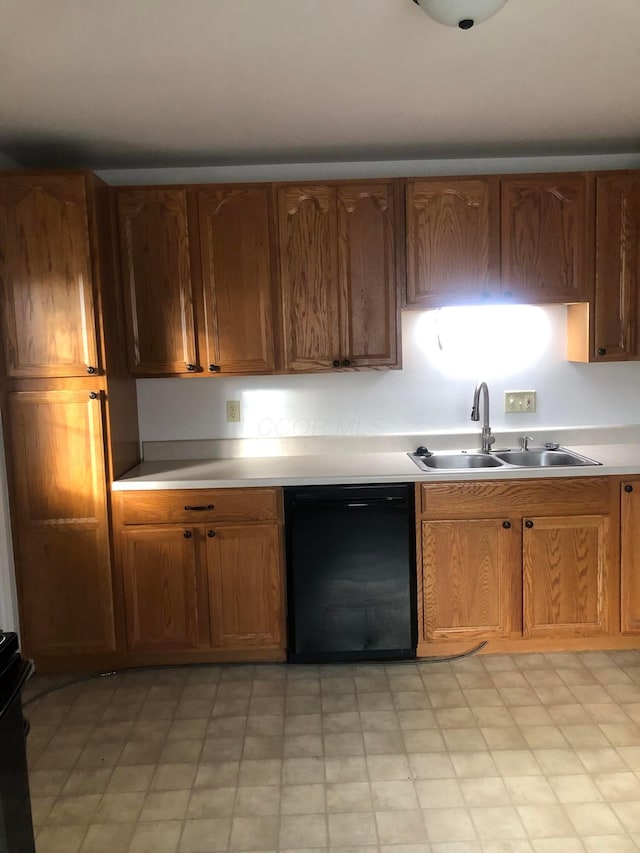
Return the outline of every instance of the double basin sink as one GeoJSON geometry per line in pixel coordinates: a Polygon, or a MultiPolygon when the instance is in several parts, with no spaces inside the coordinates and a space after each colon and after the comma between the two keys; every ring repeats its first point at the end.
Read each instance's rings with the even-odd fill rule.
{"type": "Polygon", "coordinates": [[[587,466],[596,466],[602,463],[555,445],[550,445],[545,447],[519,450],[499,450],[488,452],[459,450],[455,451],[440,451],[430,452],[425,448],[421,447],[408,455],[422,471],[449,470],[535,468],[544,468],[558,466],[578,467],[587,466]]]}

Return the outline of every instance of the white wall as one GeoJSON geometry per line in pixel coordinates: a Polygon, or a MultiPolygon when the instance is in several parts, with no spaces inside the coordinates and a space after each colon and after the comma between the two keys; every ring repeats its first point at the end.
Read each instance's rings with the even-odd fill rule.
{"type": "Polygon", "coordinates": [[[565,361],[566,333],[566,306],[551,306],[521,311],[492,325],[486,314],[474,313],[471,327],[453,326],[462,333],[457,341],[441,327],[441,351],[432,324],[443,312],[403,312],[404,370],[395,371],[240,378],[147,379],[137,382],[141,440],[155,440],[350,434],[365,435],[444,431],[468,428],[473,388],[481,378],[489,382],[492,404],[492,427],[496,430],[562,426],[640,424],[640,363],[600,364],[576,364],[565,361]],[[537,410],[534,414],[503,414],[503,392],[517,389],[538,391],[537,410]],[[242,423],[226,424],[225,400],[241,400],[242,423]],[[527,365],[522,343],[529,333],[530,339],[527,365]]]}

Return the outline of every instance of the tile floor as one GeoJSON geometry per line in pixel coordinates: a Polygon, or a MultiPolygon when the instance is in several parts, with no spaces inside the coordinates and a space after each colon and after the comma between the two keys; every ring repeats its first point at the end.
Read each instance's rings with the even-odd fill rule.
{"type": "MultiPolygon", "coordinates": [[[[32,729],[29,739],[30,775],[38,853],[142,853],[232,851],[334,851],[342,853],[620,853],[640,850],[640,651],[625,652],[474,657],[446,664],[411,663],[326,666],[213,666],[136,672],[65,688],[28,706],[32,729]]],[[[37,677],[29,688],[31,695],[49,682],[37,677]]]]}

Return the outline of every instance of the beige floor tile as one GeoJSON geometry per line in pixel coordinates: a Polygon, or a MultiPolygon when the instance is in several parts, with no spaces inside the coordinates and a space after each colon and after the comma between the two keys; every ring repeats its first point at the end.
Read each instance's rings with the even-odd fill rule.
{"type": "Polygon", "coordinates": [[[600,729],[610,743],[614,746],[636,746],[640,744],[640,727],[633,723],[606,723],[599,726],[600,729]]]}
{"type": "Polygon", "coordinates": [[[497,750],[504,749],[511,750],[526,749],[528,745],[519,727],[511,726],[506,727],[482,727],[481,731],[486,742],[490,750],[497,750]]]}
{"type": "Polygon", "coordinates": [[[350,813],[370,811],[373,807],[370,782],[342,782],[326,784],[326,808],[329,813],[336,813],[341,812],[350,813]]]}
{"type": "Polygon", "coordinates": [[[207,819],[189,819],[185,821],[180,841],[179,848],[180,853],[212,853],[212,851],[226,851],[230,834],[231,822],[230,818],[211,818],[207,819]]]}
{"type": "MultiPolygon", "coordinates": [[[[318,713],[312,714],[290,715],[283,718],[284,733],[285,737],[306,734],[318,734],[322,733],[322,715],[318,713]]],[[[274,719],[280,721],[280,717],[274,718],[249,718],[252,719],[274,719]]],[[[272,734],[278,733],[276,732],[269,732],[272,734]]]]}
{"type": "Polygon", "coordinates": [[[150,787],[152,777],[155,770],[155,765],[151,764],[149,765],[115,767],[111,775],[106,790],[110,793],[123,793],[145,791],[150,787]]]}
{"type": "MultiPolygon", "coordinates": [[[[585,847],[580,839],[573,837],[560,838],[538,839],[534,840],[532,849],[537,853],[585,853],[585,847]]],[[[598,853],[603,853],[602,849],[598,849],[598,853]]]]}
{"type": "Polygon", "coordinates": [[[613,810],[627,831],[633,833],[640,833],[640,808],[637,802],[616,802],[611,805],[613,810]]]}
{"type": "Polygon", "coordinates": [[[428,841],[424,813],[417,809],[400,813],[396,811],[375,811],[375,816],[380,844],[408,844],[428,841]]]}
{"type": "Polygon", "coordinates": [[[553,725],[554,721],[550,715],[549,711],[541,705],[525,706],[516,706],[508,709],[515,723],[520,726],[528,726],[553,725]]]}
{"type": "Polygon", "coordinates": [[[282,781],[283,785],[305,784],[320,783],[324,782],[325,776],[325,763],[320,757],[300,758],[293,758],[285,758],[282,767],[282,781]]]}
{"type": "Polygon", "coordinates": [[[430,753],[428,754],[417,754],[409,756],[411,775],[414,779],[437,779],[452,778],[456,776],[454,767],[448,754],[442,753],[430,753]]]}
{"type": "Polygon", "coordinates": [[[280,784],[282,769],[282,759],[275,758],[273,759],[266,759],[244,760],[240,763],[238,782],[239,786],[261,786],[276,785],[280,784]]]}
{"type": "Polygon", "coordinates": [[[408,780],[397,781],[372,781],[371,787],[374,811],[392,811],[419,810],[418,802],[412,781],[408,780]]]}
{"type": "Polygon", "coordinates": [[[62,792],[63,788],[69,777],[71,771],[65,770],[30,770],[29,775],[30,792],[32,796],[56,796],[62,792]]]}
{"type": "Polygon", "coordinates": [[[107,793],[103,795],[93,816],[92,823],[104,824],[113,823],[133,823],[138,820],[145,797],[144,792],[130,792],[128,793],[107,793]]]}
{"type": "Polygon", "coordinates": [[[82,751],[82,747],[78,745],[63,745],[61,746],[47,746],[43,751],[35,766],[35,770],[54,770],[71,769],[76,763],[82,751]]]}
{"type": "MultiPolygon", "coordinates": [[[[442,732],[448,750],[462,752],[481,751],[489,748],[480,728],[456,728],[454,729],[447,729],[442,732]]],[[[418,751],[429,751],[427,749],[418,751]]]]}
{"type": "Polygon", "coordinates": [[[212,738],[239,737],[243,737],[246,732],[248,717],[244,715],[228,717],[219,717],[209,720],[206,729],[206,738],[212,738]]]}
{"type": "Polygon", "coordinates": [[[197,763],[169,763],[158,765],[152,779],[150,789],[155,791],[184,790],[193,786],[198,768],[197,763]]]}
{"type": "MultiPolygon", "coordinates": [[[[301,734],[297,735],[288,736],[284,738],[284,757],[310,757],[323,755],[323,740],[321,734],[301,734]]],[[[274,755],[259,756],[262,757],[279,757],[275,753],[274,755]]],[[[249,757],[246,751],[245,746],[245,757],[249,757]]]]}
{"type": "Polygon", "coordinates": [[[238,816],[233,818],[229,846],[230,850],[263,850],[278,847],[279,819],[275,816],[249,817],[238,816]]]}
{"type": "Polygon", "coordinates": [[[432,729],[437,727],[437,724],[434,712],[428,709],[406,709],[396,711],[399,724],[401,730],[411,730],[432,729]]]}
{"type": "Polygon", "coordinates": [[[149,740],[147,741],[130,741],[124,744],[118,763],[121,765],[131,765],[156,764],[159,758],[163,748],[163,740],[149,740]]]}
{"type": "Polygon", "coordinates": [[[469,778],[460,780],[460,786],[466,806],[485,807],[510,806],[511,802],[508,791],[501,777],[486,777],[484,778],[469,778]]]}
{"type": "Polygon", "coordinates": [[[457,776],[461,778],[497,776],[498,772],[494,759],[489,752],[458,752],[449,754],[457,776]]]}
{"type": "Polygon", "coordinates": [[[367,764],[364,757],[359,755],[345,756],[336,755],[324,759],[324,766],[327,782],[361,782],[365,781],[369,778],[367,774],[367,764]]]}
{"type": "Polygon", "coordinates": [[[498,727],[503,728],[515,726],[515,721],[510,711],[504,707],[500,708],[472,707],[471,710],[477,725],[481,727],[498,727]]]}
{"type": "Polygon", "coordinates": [[[441,708],[466,707],[467,701],[464,695],[460,689],[429,689],[427,694],[432,707],[436,709],[441,708]]]}
{"type": "Polygon", "coordinates": [[[360,710],[361,727],[363,732],[390,732],[399,731],[399,722],[396,710],[360,710]]]}
{"type": "Polygon", "coordinates": [[[108,824],[94,824],[90,826],[80,849],[80,853],[115,853],[115,851],[127,851],[136,827],[134,823],[124,824],[106,823],[108,824]]]}
{"type": "Polygon", "coordinates": [[[534,750],[533,753],[536,760],[544,773],[550,775],[558,775],[572,773],[584,773],[584,764],[573,749],[556,749],[554,750],[534,750]]]}
{"type": "Polygon", "coordinates": [[[77,770],[71,771],[62,790],[63,795],[70,795],[104,793],[112,773],[112,768],[77,770]]]}
{"type": "Polygon", "coordinates": [[[411,776],[407,756],[400,754],[393,755],[367,755],[366,760],[370,781],[378,781],[408,780],[411,776]]]}
{"type": "Polygon", "coordinates": [[[401,752],[404,748],[404,740],[400,731],[363,731],[365,754],[396,754],[401,752]]]}
{"type": "Polygon", "coordinates": [[[549,782],[555,793],[560,803],[566,804],[602,802],[603,798],[590,776],[583,774],[572,774],[570,775],[561,775],[548,777],[549,782]]]}
{"type": "Polygon", "coordinates": [[[82,825],[48,826],[39,831],[37,839],[37,853],[77,853],[80,849],[82,843],[89,827],[82,825]]]}
{"type": "Polygon", "coordinates": [[[180,821],[165,820],[147,823],[139,823],[136,827],[129,849],[129,853],[177,853],[182,826],[180,821]]]}
{"type": "Polygon", "coordinates": [[[339,733],[335,734],[324,734],[324,751],[327,756],[342,755],[360,755],[364,754],[364,741],[361,733],[339,733]]]}
{"type": "Polygon", "coordinates": [[[576,832],[586,835],[609,834],[618,834],[624,832],[622,825],[609,805],[605,803],[581,803],[579,804],[569,804],[565,806],[566,812],[574,827],[576,832]]]}
{"type": "Polygon", "coordinates": [[[588,714],[583,705],[574,703],[572,704],[564,704],[552,706],[548,709],[549,715],[557,726],[562,725],[575,725],[592,724],[593,718],[588,714]]]}
{"type": "Polygon", "coordinates": [[[395,708],[398,710],[427,710],[431,708],[431,702],[428,695],[424,692],[414,691],[406,691],[392,694],[395,708]]]}
{"type": "Polygon", "coordinates": [[[546,778],[542,776],[522,776],[510,777],[504,777],[504,783],[514,805],[533,805],[556,804],[558,800],[546,778]]]}
{"type": "Polygon", "coordinates": [[[556,805],[525,805],[516,807],[521,820],[530,839],[547,838],[570,837],[575,834],[574,828],[570,822],[562,806],[556,805]]]}
{"type": "Polygon", "coordinates": [[[586,703],[583,707],[586,714],[596,723],[613,724],[627,724],[632,721],[639,722],[639,720],[633,720],[633,715],[628,711],[634,707],[631,705],[622,706],[616,703],[600,704],[590,704],[586,703]]]}
{"type": "Polygon", "coordinates": [[[141,821],[181,820],[185,817],[190,796],[190,790],[168,790],[166,791],[152,791],[146,795],[139,819],[141,821]]]}
{"type": "Polygon", "coordinates": [[[492,807],[474,807],[470,809],[471,817],[479,838],[483,841],[490,840],[502,840],[522,838],[526,837],[526,833],[516,809],[510,806],[494,806],[492,807]]]}
{"type": "Polygon", "coordinates": [[[327,819],[325,814],[308,814],[304,815],[283,815],[280,822],[279,845],[280,850],[294,849],[302,846],[310,848],[323,847],[327,844],[328,837],[327,828],[327,819]]]}
{"type": "Polygon", "coordinates": [[[435,780],[418,780],[414,784],[415,789],[421,809],[440,809],[464,807],[465,803],[460,785],[456,779],[439,779],[435,780]]]}
{"type": "MultiPolygon", "coordinates": [[[[408,730],[403,732],[404,749],[408,754],[431,752],[445,752],[447,748],[441,731],[437,729],[424,729],[420,730],[408,730]]],[[[470,731],[466,729],[462,731],[470,731]]]]}
{"type": "MultiPolygon", "coordinates": [[[[322,709],[323,713],[332,713],[355,711],[359,711],[356,694],[323,694],[322,697],[322,709]]],[[[303,703],[299,700],[305,700],[306,708],[317,708],[317,701],[315,697],[290,697],[286,700],[289,707],[295,698],[299,701],[295,704],[299,707],[303,703]]]]}
{"type": "Polygon", "coordinates": [[[186,817],[193,820],[232,817],[237,788],[231,787],[192,789],[187,808],[186,817]]]}
{"type": "Polygon", "coordinates": [[[340,733],[357,732],[361,731],[361,722],[359,713],[355,711],[327,713],[321,715],[322,732],[327,733],[340,733]]]}
{"type": "Polygon", "coordinates": [[[566,748],[568,744],[561,730],[555,726],[522,726],[521,731],[530,749],[545,749],[566,748]]]}
{"type": "Polygon", "coordinates": [[[640,809],[640,780],[631,772],[622,772],[618,773],[597,774],[592,778],[607,802],[628,801],[637,801],[640,809]]]}
{"type": "Polygon", "coordinates": [[[527,750],[506,750],[502,751],[496,751],[493,756],[497,767],[500,773],[505,776],[514,776],[537,775],[542,773],[541,769],[533,753],[527,750]]]}
{"type": "Polygon", "coordinates": [[[456,842],[473,841],[478,838],[468,810],[460,808],[449,808],[447,809],[428,809],[423,812],[426,826],[428,839],[432,844],[444,842],[456,842]]]}
{"type": "Polygon", "coordinates": [[[333,813],[328,815],[328,824],[329,842],[332,848],[352,847],[364,845],[377,844],[376,824],[373,812],[355,812],[353,813],[333,813]]]}
{"type": "Polygon", "coordinates": [[[589,773],[602,773],[623,771],[629,769],[623,755],[624,748],[615,749],[610,747],[592,748],[577,749],[576,753],[584,766],[589,773]]]}
{"type": "MultiPolygon", "coordinates": [[[[194,763],[199,761],[201,753],[203,753],[203,744],[205,748],[212,742],[199,739],[182,739],[178,740],[167,741],[162,750],[157,763],[162,764],[194,763]]],[[[202,760],[216,760],[228,758],[236,758],[240,755],[220,755],[216,754],[204,756],[204,753],[202,760]]]]}
{"type": "Polygon", "coordinates": [[[273,785],[271,786],[260,786],[244,787],[238,788],[234,809],[234,814],[242,816],[252,816],[275,815],[279,814],[281,790],[280,785],[273,785]]]}
{"type": "Polygon", "coordinates": [[[628,836],[616,835],[599,835],[597,836],[587,837],[583,839],[584,847],[588,853],[600,853],[604,850],[608,853],[636,853],[640,849],[640,845],[628,836]]]}
{"type": "Polygon", "coordinates": [[[221,762],[206,762],[198,764],[194,784],[196,788],[205,787],[203,788],[224,787],[235,785],[238,783],[240,761],[223,761],[221,762]]]}
{"type": "Polygon", "coordinates": [[[48,825],[90,824],[102,796],[98,794],[84,794],[75,796],[62,796],[57,798],[50,809],[45,822],[48,825]]]}
{"type": "MultiPolygon", "coordinates": [[[[270,736],[261,737],[255,736],[246,736],[244,740],[244,748],[242,754],[243,759],[282,759],[284,750],[284,737],[270,736]]],[[[236,755],[221,755],[220,758],[231,758],[240,757],[240,754],[236,755]]],[[[300,736],[303,738],[307,738],[311,739],[315,736],[300,736]]]]}
{"type": "Polygon", "coordinates": [[[636,772],[640,772],[640,745],[633,747],[617,747],[616,752],[625,766],[622,768],[602,768],[602,772],[611,771],[618,769],[631,769],[636,772]]]}
{"type": "Polygon", "coordinates": [[[305,785],[286,785],[281,788],[280,810],[281,814],[293,815],[316,814],[324,812],[326,808],[325,789],[324,784],[307,784],[305,785]]]}
{"type": "Polygon", "coordinates": [[[52,796],[37,797],[32,795],[31,798],[31,802],[32,822],[34,827],[39,827],[43,825],[56,799],[56,797],[52,796]]]}

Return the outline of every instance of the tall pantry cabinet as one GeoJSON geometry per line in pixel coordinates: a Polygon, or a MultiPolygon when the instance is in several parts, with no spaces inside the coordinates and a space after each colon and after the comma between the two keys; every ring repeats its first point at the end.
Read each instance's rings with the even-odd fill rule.
{"type": "Polygon", "coordinates": [[[113,277],[112,210],[107,188],[92,174],[79,172],[62,174],[0,174],[0,328],[3,346],[0,392],[11,502],[22,639],[25,653],[46,669],[47,657],[78,663],[82,656],[113,652],[123,644],[119,626],[123,625],[121,594],[114,583],[109,525],[111,481],[137,462],[138,452],[135,383],[127,377],[122,354],[121,311],[113,277]]]}

